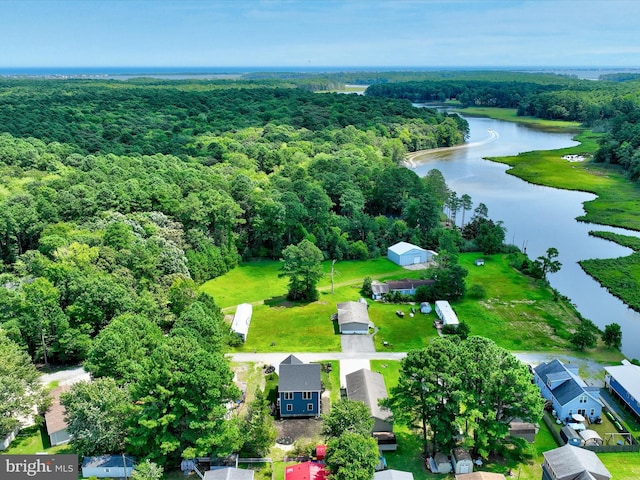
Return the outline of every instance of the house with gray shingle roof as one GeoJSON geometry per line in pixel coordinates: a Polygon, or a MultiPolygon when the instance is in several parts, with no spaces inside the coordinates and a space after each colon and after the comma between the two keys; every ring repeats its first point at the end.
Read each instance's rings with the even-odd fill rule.
{"type": "Polygon", "coordinates": [[[290,355],[280,363],[278,371],[279,378],[278,385],[278,406],[280,417],[303,417],[318,416],[321,412],[321,386],[320,364],[314,363],[306,364],[293,355],[290,355]]]}
{"type": "Polygon", "coordinates": [[[594,452],[570,445],[566,445],[550,451],[543,452],[544,460],[542,467],[543,471],[542,480],[610,480],[612,476],[594,452]]]}
{"type": "Polygon", "coordinates": [[[588,387],[579,376],[577,366],[568,366],[556,359],[547,363],[542,363],[533,369],[534,379],[543,397],[551,402],[558,419],[568,422],[573,414],[580,414],[592,421],[601,416],[602,404],[599,398],[599,387],[588,387]]]}
{"type": "Polygon", "coordinates": [[[243,469],[231,467],[223,467],[221,468],[215,468],[211,470],[205,472],[203,480],[254,480],[254,470],[248,469],[243,469]]]}
{"type": "Polygon", "coordinates": [[[368,313],[368,305],[365,303],[349,301],[350,302],[342,302],[337,304],[337,317],[339,330],[341,334],[368,334],[369,331],[370,321],[368,313]]]}

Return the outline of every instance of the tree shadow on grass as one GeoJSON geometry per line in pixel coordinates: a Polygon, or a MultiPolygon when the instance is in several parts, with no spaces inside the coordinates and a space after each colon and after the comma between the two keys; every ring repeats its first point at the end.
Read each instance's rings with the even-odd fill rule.
{"type": "Polygon", "coordinates": [[[285,294],[280,296],[274,297],[264,300],[264,304],[269,307],[274,308],[287,308],[304,306],[308,305],[314,301],[307,302],[297,301],[290,301],[285,294]]]}

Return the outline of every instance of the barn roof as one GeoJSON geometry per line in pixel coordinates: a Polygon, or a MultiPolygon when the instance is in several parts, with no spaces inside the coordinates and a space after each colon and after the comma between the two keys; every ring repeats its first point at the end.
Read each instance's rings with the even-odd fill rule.
{"type": "Polygon", "coordinates": [[[426,250],[416,245],[406,242],[400,242],[388,247],[388,250],[398,255],[401,255],[413,250],[427,251],[426,250]]]}
{"type": "Polygon", "coordinates": [[[378,399],[388,398],[388,396],[383,376],[380,374],[367,369],[361,369],[346,375],[346,383],[347,397],[351,400],[361,401],[368,407],[371,412],[372,417],[385,421],[391,417],[391,413],[388,409],[378,406],[378,399]]]}

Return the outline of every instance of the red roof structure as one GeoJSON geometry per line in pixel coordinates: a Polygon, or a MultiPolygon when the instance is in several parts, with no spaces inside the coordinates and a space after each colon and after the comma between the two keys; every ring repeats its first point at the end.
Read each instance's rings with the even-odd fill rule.
{"type": "Polygon", "coordinates": [[[287,466],[285,470],[285,480],[327,480],[328,476],[328,472],[325,469],[324,465],[319,463],[309,461],[303,463],[287,466]]]}

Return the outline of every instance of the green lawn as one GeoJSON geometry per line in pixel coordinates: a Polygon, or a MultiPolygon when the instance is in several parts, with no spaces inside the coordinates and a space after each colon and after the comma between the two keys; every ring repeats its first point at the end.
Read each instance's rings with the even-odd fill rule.
{"type": "Polygon", "coordinates": [[[74,453],[69,450],[68,445],[59,445],[51,448],[45,427],[33,426],[22,429],[18,434],[7,450],[2,452],[4,454],[35,454],[41,452],[46,452],[51,454],[58,453],[74,453]]]}

